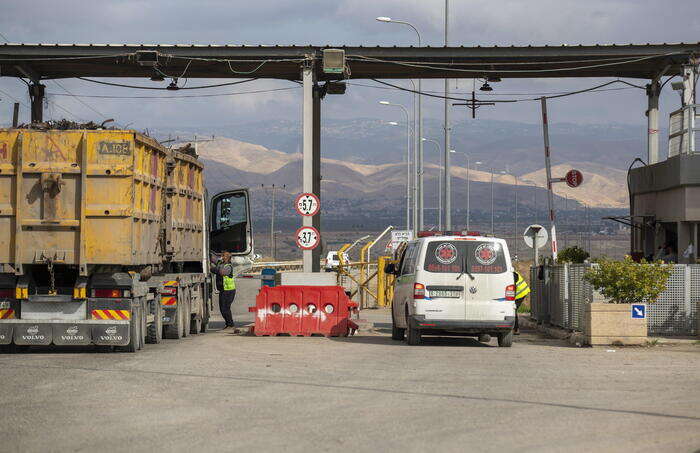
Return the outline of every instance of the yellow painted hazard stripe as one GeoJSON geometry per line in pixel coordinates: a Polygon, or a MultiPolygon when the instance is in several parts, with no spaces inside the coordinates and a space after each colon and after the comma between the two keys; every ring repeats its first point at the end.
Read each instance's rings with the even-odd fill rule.
{"type": "Polygon", "coordinates": [[[92,310],[92,319],[109,320],[128,320],[131,318],[131,314],[129,310],[92,310]]]}
{"type": "Polygon", "coordinates": [[[178,286],[178,281],[166,281],[165,283],[164,281],[164,286],[178,286]]]}

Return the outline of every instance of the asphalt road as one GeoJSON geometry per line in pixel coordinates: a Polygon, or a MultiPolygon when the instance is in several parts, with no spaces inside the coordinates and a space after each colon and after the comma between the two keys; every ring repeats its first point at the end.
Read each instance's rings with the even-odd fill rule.
{"type": "MultiPolygon", "coordinates": [[[[633,451],[693,452],[700,449],[700,345],[660,346],[649,348],[578,348],[526,332],[510,349],[481,344],[471,339],[431,339],[422,347],[409,347],[393,340],[381,329],[348,339],[248,337],[216,332],[150,346],[136,354],[44,349],[23,354],[0,356],[0,451],[337,451],[633,451]]],[[[253,302],[256,281],[240,281],[236,306],[237,320],[252,319],[246,307],[253,302]]],[[[384,314],[369,311],[367,316],[387,318],[384,314]]]]}

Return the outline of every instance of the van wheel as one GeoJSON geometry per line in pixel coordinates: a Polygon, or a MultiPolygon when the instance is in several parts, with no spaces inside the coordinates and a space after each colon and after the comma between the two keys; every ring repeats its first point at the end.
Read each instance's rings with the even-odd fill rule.
{"type": "Polygon", "coordinates": [[[422,335],[420,329],[415,328],[411,327],[410,322],[409,322],[407,330],[407,344],[413,346],[420,345],[422,339],[422,335]]]}
{"type": "Polygon", "coordinates": [[[509,330],[508,332],[500,333],[498,335],[498,343],[499,347],[511,347],[513,342],[513,330],[509,330]]]}
{"type": "Polygon", "coordinates": [[[394,314],[392,309],[392,340],[400,341],[404,341],[405,331],[407,329],[398,327],[397,328],[394,314]]]}

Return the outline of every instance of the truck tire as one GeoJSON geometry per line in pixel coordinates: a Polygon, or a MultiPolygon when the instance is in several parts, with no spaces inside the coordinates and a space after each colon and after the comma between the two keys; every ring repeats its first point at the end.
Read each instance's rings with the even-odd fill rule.
{"type": "Polygon", "coordinates": [[[182,323],[183,318],[182,314],[183,308],[182,304],[178,303],[176,310],[175,317],[175,323],[173,324],[164,326],[163,331],[163,338],[170,339],[181,339],[182,337],[183,325],[182,327],[183,321],[182,323]]]}
{"type": "Polygon", "coordinates": [[[201,331],[202,325],[202,321],[200,316],[199,315],[195,315],[191,320],[190,329],[190,334],[191,334],[195,335],[200,333],[201,331]]]}
{"type": "Polygon", "coordinates": [[[205,300],[203,303],[203,313],[200,331],[201,333],[205,333],[206,332],[210,317],[209,306],[209,302],[205,300]]]}
{"type": "Polygon", "coordinates": [[[147,333],[146,342],[152,344],[157,344],[161,342],[163,337],[162,306],[159,300],[152,300],[149,309],[149,313],[153,315],[154,319],[153,323],[147,326],[147,333]]]}
{"type": "Polygon", "coordinates": [[[392,340],[400,341],[404,341],[405,331],[407,329],[398,327],[397,328],[394,314],[392,309],[392,340]]]}
{"type": "Polygon", "coordinates": [[[140,338],[140,330],[141,322],[138,316],[137,310],[132,310],[132,314],[129,325],[129,342],[126,346],[120,347],[120,351],[132,353],[137,352],[139,348],[140,338]]]}
{"type": "Polygon", "coordinates": [[[501,347],[511,347],[513,342],[513,330],[509,330],[508,332],[500,333],[498,335],[498,346],[501,347]]]}
{"type": "Polygon", "coordinates": [[[140,329],[139,336],[139,350],[143,349],[145,346],[147,331],[147,320],[145,302],[145,298],[142,298],[139,308],[140,329]]]}
{"type": "Polygon", "coordinates": [[[190,331],[191,319],[191,310],[190,301],[188,300],[183,304],[182,319],[182,337],[184,338],[188,336],[190,331]]]}

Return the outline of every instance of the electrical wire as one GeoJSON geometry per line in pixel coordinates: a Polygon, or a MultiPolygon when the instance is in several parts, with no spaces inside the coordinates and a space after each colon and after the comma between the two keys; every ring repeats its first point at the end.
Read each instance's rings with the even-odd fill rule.
{"type": "MultiPolygon", "coordinates": [[[[225,96],[231,96],[249,94],[254,94],[301,89],[297,86],[293,86],[291,87],[287,87],[271,89],[256,90],[227,93],[206,94],[192,95],[157,96],[125,96],[103,95],[75,95],[73,96],[84,98],[118,99],[165,99],[188,98],[201,98],[225,96]]],[[[66,94],[60,93],[46,93],[55,96],[67,96],[66,94]]]]}
{"type": "MultiPolygon", "coordinates": [[[[681,54],[680,52],[672,52],[664,54],[657,54],[628,60],[575,67],[571,67],[550,69],[507,70],[489,69],[462,69],[450,67],[452,63],[448,63],[449,66],[432,66],[430,62],[406,62],[387,60],[383,60],[378,58],[361,56],[348,56],[345,60],[356,61],[370,61],[416,68],[442,71],[461,72],[481,74],[489,73],[496,74],[519,73],[545,73],[569,71],[574,71],[586,69],[592,69],[611,66],[623,65],[656,58],[681,54]]],[[[480,63],[486,64],[492,67],[498,63],[480,63]]],[[[544,62],[536,62],[528,64],[541,64],[544,62]]]]}
{"type": "MultiPolygon", "coordinates": [[[[521,93],[509,93],[481,92],[480,96],[543,96],[564,94],[569,92],[543,92],[521,93]]],[[[349,85],[386,90],[397,91],[397,89],[392,87],[380,86],[366,84],[354,82],[345,82],[349,85]]],[[[594,90],[597,92],[627,90],[633,88],[645,88],[643,87],[634,85],[629,87],[611,88],[594,90]]],[[[427,90],[423,90],[422,93],[441,93],[445,91],[427,90]]],[[[466,95],[470,95],[471,92],[454,91],[453,94],[466,95]]]]}
{"type": "Polygon", "coordinates": [[[89,109],[105,119],[108,117],[87,103],[83,101],[68,90],[61,84],[56,80],[52,80],[52,82],[58,86],[63,90],[70,96],[74,98],[83,105],[89,109]]]}
{"type": "Polygon", "coordinates": [[[25,107],[29,109],[30,109],[30,106],[24,102],[8,93],[0,89],[0,93],[1,93],[19,103],[25,107]]]}
{"type": "MultiPolygon", "coordinates": [[[[598,90],[606,86],[617,83],[621,83],[641,89],[645,89],[643,87],[635,85],[625,81],[618,79],[592,87],[580,90],[573,91],[555,95],[516,99],[504,100],[500,99],[496,100],[489,100],[489,102],[502,103],[524,102],[531,101],[539,101],[543,98],[547,99],[551,99],[569,96],[598,90]]],[[[436,98],[463,101],[470,101],[470,98],[462,98],[448,97],[419,91],[406,88],[376,79],[370,79],[378,83],[392,87],[399,90],[436,98]]]]}
{"type": "MultiPolygon", "coordinates": [[[[151,87],[128,85],[102,81],[80,77],[76,77],[77,79],[93,83],[111,86],[126,88],[138,89],[153,90],[168,90],[168,88],[156,87],[151,87]]],[[[202,89],[219,87],[235,85],[250,82],[257,80],[257,78],[252,78],[244,80],[211,85],[190,87],[182,88],[184,87],[179,87],[178,90],[187,90],[202,89]]]]}

